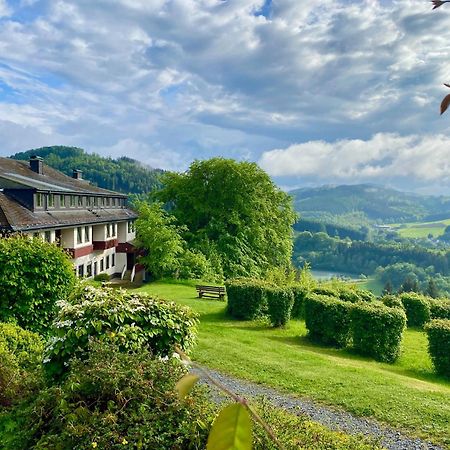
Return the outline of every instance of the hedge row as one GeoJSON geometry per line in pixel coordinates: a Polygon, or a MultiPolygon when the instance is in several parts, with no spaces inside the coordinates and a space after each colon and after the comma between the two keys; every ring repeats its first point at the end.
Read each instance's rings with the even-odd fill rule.
{"type": "Polygon", "coordinates": [[[428,336],[429,346],[429,352],[437,373],[450,377],[450,320],[442,319],[434,319],[427,324],[425,328],[428,336]]]}
{"type": "Polygon", "coordinates": [[[375,303],[361,302],[353,303],[323,295],[312,294],[306,298],[305,307],[305,321],[310,337],[314,340],[324,344],[339,347],[347,347],[353,342],[353,346],[359,353],[370,356],[379,361],[394,362],[400,354],[402,336],[406,323],[406,316],[403,310],[397,307],[392,308],[384,305],[380,302],[375,303]]]}
{"type": "Polygon", "coordinates": [[[399,296],[408,319],[408,326],[417,327],[422,327],[432,319],[450,319],[450,299],[436,299],[413,293],[404,293],[399,296]]]}

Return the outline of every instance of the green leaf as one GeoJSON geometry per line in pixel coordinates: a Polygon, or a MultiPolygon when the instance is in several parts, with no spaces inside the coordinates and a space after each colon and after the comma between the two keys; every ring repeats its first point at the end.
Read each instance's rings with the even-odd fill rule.
{"type": "Polygon", "coordinates": [[[196,375],[190,374],[186,374],[178,381],[175,387],[176,390],[180,398],[181,399],[183,399],[187,396],[199,379],[200,378],[196,375]]]}
{"type": "Polygon", "coordinates": [[[248,411],[241,403],[234,403],[221,410],[214,422],[208,438],[207,446],[207,450],[252,450],[252,422],[248,411]]]}

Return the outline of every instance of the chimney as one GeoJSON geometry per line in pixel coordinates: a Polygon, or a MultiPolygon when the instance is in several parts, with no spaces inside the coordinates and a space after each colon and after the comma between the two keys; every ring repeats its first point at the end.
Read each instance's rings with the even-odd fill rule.
{"type": "Polygon", "coordinates": [[[31,157],[29,162],[30,166],[30,169],[34,172],[38,174],[43,174],[43,160],[41,157],[34,155],[32,156],[31,157]]]}
{"type": "Polygon", "coordinates": [[[73,172],[72,178],[79,180],[82,180],[82,171],[77,169],[74,169],[73,172]]]}

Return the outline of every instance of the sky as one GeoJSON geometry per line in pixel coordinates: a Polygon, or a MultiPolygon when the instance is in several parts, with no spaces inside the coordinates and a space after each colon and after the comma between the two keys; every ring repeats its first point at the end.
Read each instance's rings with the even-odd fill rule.
{"type": "Polygon", "coordinates": [[[424,193],[450,194],[450,113],[439,116],[439,103],[450,90],[442,85],[450,80],[450,5],[432,11],[428,0],[93,0],[0,0],[0,156],[46,145],[70,145],[111,157],[126,155],[154,167],[170,170],[186,170],[192,160],[220,156],[257,162],[284,189],[325,184],[375,183],[424,193]]]}

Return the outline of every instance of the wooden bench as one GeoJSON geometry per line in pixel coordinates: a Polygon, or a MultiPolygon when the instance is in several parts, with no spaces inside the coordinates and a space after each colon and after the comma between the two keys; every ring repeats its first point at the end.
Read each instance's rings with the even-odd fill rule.
{"type": "Polygon", "coordinates": [[[224,287],[216,286],[212,286],[196,285],[196,289],[198,293],[198,298],[206,297],[223,299],[226,293],[225,289],[224,287]]]}

